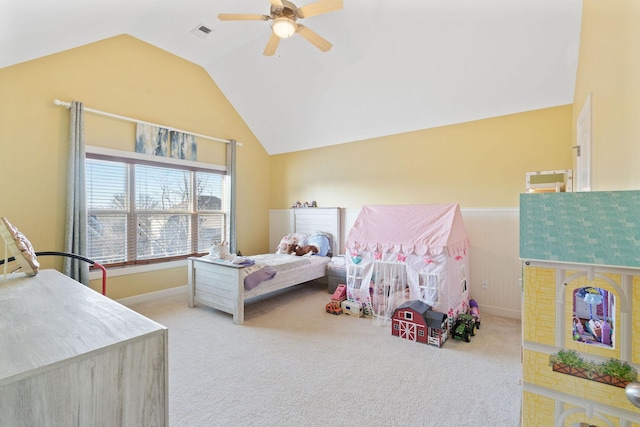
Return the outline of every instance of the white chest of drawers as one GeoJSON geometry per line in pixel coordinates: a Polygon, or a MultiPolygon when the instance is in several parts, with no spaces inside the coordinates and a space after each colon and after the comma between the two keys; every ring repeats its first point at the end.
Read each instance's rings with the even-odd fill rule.
{"type": "Polygon", "coordinates": [[[168,426],[167,361],[167,328],[109,299],[54,270],[44,270],[35,276],[9,275],[4,281],[0,276],[0,426],[168,426]]]}

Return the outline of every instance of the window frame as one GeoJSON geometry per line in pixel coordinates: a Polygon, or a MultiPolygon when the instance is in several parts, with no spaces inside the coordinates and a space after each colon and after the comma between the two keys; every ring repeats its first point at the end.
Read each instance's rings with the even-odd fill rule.
{"type": "Polygon", "coordinates": [[[440,274],[432,272],[419,272],[419,280],[420,300],[426,301],[428,296],[435,292],[435,300],[432,300],[434,304],[440,302],[441,297],[440,292],[440,274]]]}
{"type": "MultiPolygon", "coordinates": [[[[228,240],[230,228],[230,185],[227,167],[222,165],[210,164],[196,161],[184,160],[105,148],[101,147],[87,146],[85,152],[85,160],[92,159],[125,163],[129,171],[134,170],[136,165],[141,165],[176,169],[190,172],[192,190],[195,186],[195,177],[197,172],[215,173],[223,176],[222,191],[222,204],[220,212],[224,216],[222,240],[228,240]]],[[[119,263],[104,264],[107,268],[122,267],[128,268],[133,267],[139,267],[151,264],[156,266],[186,260],[189,256],[202,255],[207,252],[198,252],[198,227],[191,226],[191,249],[189,254],[179,255],[148,259],[129,259],[119,263]]],[[[135,219],[137,214],[133,205],[130,201],[126,214],[129,226],[127,230],[135,230],[135,219]],[[131,229],[131,220],[134,225],[131,229]]],[[[198,213],[197,208],[197,197],[192,196],[190,217],[192,224],[197,224],[198,213]]],[[[135,173],[130,174],[131,181],[128,185],[129,198],[134,197],[135,191],[131,194],[131,188],[135,188],[135,173]]],[[[128,246],[136,241],[128,236],[126,242],[128,246]]],[[[203,211],[204,216],[210,214],[214,211],[203,211]]],[[[142,216],[150,212],[141,212],[142,216]]]]}

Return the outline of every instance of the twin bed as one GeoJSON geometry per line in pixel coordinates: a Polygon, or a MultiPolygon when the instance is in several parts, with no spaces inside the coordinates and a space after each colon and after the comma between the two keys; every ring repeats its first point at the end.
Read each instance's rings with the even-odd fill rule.
{"type": "Polygon", "coordinates": [[[272,253],[246,257],[256,262],[253,266],[246,267],[227,261],[213,259],[209,257],[193,257],[188,259],[188,274],[189,306],[192,307],[199,303],[233,315],[233,322],[241,325],[244,321],[244,303],[249,299],[326,276],[326,268],[332,254],[337,254],[340,235],[340,210],[336,208],[301,208],[291,210],[291,232],[297,234],[314,235],[320,234],[331,236],[329,251],[326,256],[316,255],[299,257],[294,255],[272,253]],[[257,276],[268,280],[251,280],[257,276]]]}

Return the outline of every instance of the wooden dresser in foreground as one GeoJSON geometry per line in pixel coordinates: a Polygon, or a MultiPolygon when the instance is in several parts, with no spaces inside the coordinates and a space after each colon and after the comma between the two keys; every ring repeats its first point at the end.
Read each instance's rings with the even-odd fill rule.
{"type": "Polygon", "coordinates": [[[54,270],[44,270],[31,278],[18,273],[0,277],[0,426],[38,425],[65,426],[168,426],[167,341],[167,328],[111,300],[54,270]]]}

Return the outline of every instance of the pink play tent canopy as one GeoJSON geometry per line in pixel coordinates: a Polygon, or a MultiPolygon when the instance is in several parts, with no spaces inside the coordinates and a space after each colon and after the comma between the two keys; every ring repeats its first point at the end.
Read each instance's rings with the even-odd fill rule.
{"type": "Polygon", "coordinates": [[[465,255],[470,244],[458,204],[439,204],[437,205],[387,205],[383,206],[367,205],[363,207],[348,236],[345,245],[348,252],[366,251],[377,252],[392,252],[421,255],[437,255],[445,251],[450,256],[465,255]]]}

